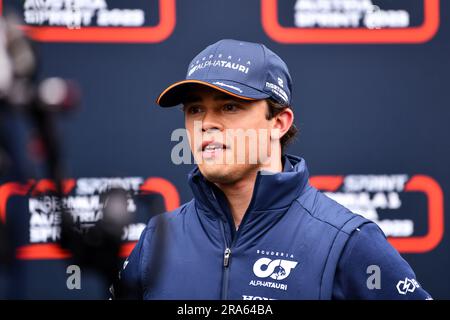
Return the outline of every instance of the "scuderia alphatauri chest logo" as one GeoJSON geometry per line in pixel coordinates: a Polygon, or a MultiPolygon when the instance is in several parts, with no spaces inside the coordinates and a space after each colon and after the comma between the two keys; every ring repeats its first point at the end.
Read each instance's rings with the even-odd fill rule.
{"type": "Polygon", "coordinates": [[[251,280],[249,284],[251,286],[272,288],[282,290],[287,290],[287,284],[280,283],[279,281],[287,279],[291,273],[297,266],[299,262],[291,260],[295,257],[291,254],[287,254],[282,252],[257,250],[258,254],[264,255],[264,257],[258,258],[253,265],[253,272],[255,276],[259,278],[259,280],[251,280]]]}

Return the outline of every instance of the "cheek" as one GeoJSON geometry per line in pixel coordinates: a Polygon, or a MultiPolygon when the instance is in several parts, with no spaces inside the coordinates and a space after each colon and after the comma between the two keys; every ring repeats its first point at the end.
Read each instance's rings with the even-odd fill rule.
{"type": "MultiPolygon", "coordinates": [[[[227,126],[228,129],[232,129],[234,133],[238,132],[238,129],[242,130],[246,132],[252,132],[256,138],[257,144],[260,144],[260,141],[270,141],[270,135],[272,126],[272,122],[266,119],[264,115],[259,114],[261,113],[251,113],[229,122],[227,126]]],[[[237,140],[236,134],[233,135],[234,139],[237,140]]],[[[246,146],[249,146],[248,140],[246,146]]],[[[255,140],[252,139],[254,144],[255,140]]]]}
{"type": "Polygon", "coordinates": [[[186,130],[189,130],[187,131],[192,132],[194,127],[193,125],[194,123],[191,119],[185,116],[185,118],[184,122],[186,130]]]}
{"type": "Polygon", "coordinates": [[[261,115],[257,115],[260,117],[258,118],[254,117],[256,118],[253,119],[252,128],[255,128],[257,137],[258,141],[257,139],[259,145],[263,145],[270,144],[270,138],[272,126],[272,122],[271,121],[266,119],[265,117],[261,119],[261,115]]]}
{"type": "MultiPolygon", "coordinates": [[[[196,119],[195,121],[185,121],[186,134],[188,138],[189,144],[190,149],[195,158],[200,157],[201,157],[201,147],[204,140],[202,129],[201,121],[196,119]]],[[[222,136],[219,137],[214,140],[221,140],[222,136]]]]}
{"type": "Polygon", "coordinates": [[[187,121],[185,121],[185,127],[186,133],[190,147],[192,148],[194,141],[194,127],[192,123],[187,121]]]}
{"type": "Polygon", "coordinates": [[[239,115],[228,122],[229,128],[242,129],[246,130],[251,129],[255,130],[268,128],[270,125],[270,121],[267,120],[264,115],[263,115],[258,112],[250,112],[245,114],[239,115]]]}

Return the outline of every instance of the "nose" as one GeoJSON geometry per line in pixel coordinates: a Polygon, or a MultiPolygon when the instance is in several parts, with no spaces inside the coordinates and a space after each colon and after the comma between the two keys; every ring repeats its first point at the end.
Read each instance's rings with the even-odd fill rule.
{"type": "Polygon", "coordinates": [[[202,120],[202,132],[214,131],[215,130],[221,131],[223,130],[223,126],[218,116],[214,114],[215,113],[211,110],[207,110],[209,111],[206,111],[204,116],[202,120]]]}

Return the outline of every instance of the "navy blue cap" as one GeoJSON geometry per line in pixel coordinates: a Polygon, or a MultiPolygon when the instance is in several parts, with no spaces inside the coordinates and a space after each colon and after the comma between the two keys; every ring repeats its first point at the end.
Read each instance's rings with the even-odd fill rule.
{"type": "Polygon", "coordinates": [[[257,100],[271,98],[280,103],[291,106],[292,80],[285,62],[277,55],[262,44],[226,39],[217,42],[209,46],[197,55],[189,64],[186,79],[172,84],[159,95],[156,103],[163,107],[170,107],[180,104],[186,92],[192,84],[202,84],[216,89],[236,97],[247,100],[257,100]]]}

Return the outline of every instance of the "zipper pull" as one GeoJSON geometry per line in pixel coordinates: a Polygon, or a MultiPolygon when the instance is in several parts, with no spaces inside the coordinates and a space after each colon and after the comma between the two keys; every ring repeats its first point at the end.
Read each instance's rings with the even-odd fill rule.
{"type": "Polygon", "coordinates": [[[230,256],[231,254],[231,250],[230,248],[226,248],[224,254],[224,267],[228,267],[229,263],[230,256]]]}

